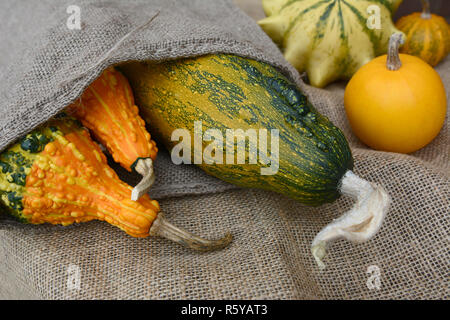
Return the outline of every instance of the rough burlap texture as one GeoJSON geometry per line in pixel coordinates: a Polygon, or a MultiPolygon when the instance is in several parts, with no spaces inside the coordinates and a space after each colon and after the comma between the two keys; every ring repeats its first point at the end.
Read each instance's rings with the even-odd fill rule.
{"type": "MultiPolygon", "coordinates": [[[[229,230],[235,236],[232,245],[219,252],[197,253],[163,239],[136,239],[105,223],[93,222],[65,227],[45,225],[27,226],[4,219],[0,220],[0,298],[66,299],[223,299],[318,299],[329,298],[352,299],[358,298],[379,299],[430,299],[449,298],[449,251],[450,145],[448,120],[438,137],[427,147],[411,155],[379,152],[368,149],[352,134],[343,109],[343,85],[335,84],[323,91],[303,84],[275,47],[254,22],[226,1],[178,1],[156,0],[113,2],[12,1],[0,2],[0,57],[1,95],[0,144],[2,148],[70,103],[108,65],[125,60],[140,59],[161,60],[214,52],[230,52],[272,63],[288,75],[304,89],[319,111],[341,128],[351,144],[355,160],[355,172],[368,180],[383,184],[394,201],[380,233],[372,241],[357,245],[342,241],[334,243],[324,271],[319,271],[310,253],[311,240],[320,229],[352,206],[353,201],[343,197],[334,203],[312,209],[276,193],[238,188],[208,176],[193,166],[174,166],[164,150],[157,156],[157,184],[150,194],[159,201],[170,222],[213,239],[229,230]],[[68,4],[78,4],[82,10],[83,31],[68,30],[64,23],[68,16],[65,10],[68,4]],[[126,34],[152,17],[156,11],[161,12],[149,26],[126,39],[103,63],[96,64],[126,34]],[[59,85],[95,65],[89,73],[65,87],[59,85]],[[80,278],[80,289],[67,284],[78,274],[80,278]],[[373,287],[375,271],[379,271],[379,289],[373,287]]],[[[448,91],[450,87],[450,58],[437,66],[448,91]]],[[[130,182],[136,179],[120,172],[130,182]]]]}

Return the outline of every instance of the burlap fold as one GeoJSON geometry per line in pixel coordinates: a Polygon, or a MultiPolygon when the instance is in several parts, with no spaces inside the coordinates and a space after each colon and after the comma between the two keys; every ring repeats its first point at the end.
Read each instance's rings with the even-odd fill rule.
{"type": "MultiPolygon", "coordinates": [[[[450,145],[448,119],[440,134],[430,145],[410,156],[369,150],[351,132],[343,106],[343,84],[335,84],[325,90],[312,88],[303,83],[275,46],[253,21],[227,1],[196,0],[86,1],[10,1],[0,2],[0,74],[2,81],[0,107],[0,149],[67,106],[107,66],[121,61],[150,59],[158,61],[215,52],[228,52],[272,63],[299,84],[319,111],[341,128],[351,144],[355,160],[355,171],[364,178],[384,185],[393,199],[392,207],[379,234],[372,241],[357,245],[342,241],[336,242],[327,261],[328,269],[318,271],[309,250],[312,239],[321,228],[352,206],[352,200],[343,197],[334,203],[317,208],[310,208],[272,192],[236,188],[206,175],[194,166],[175,166],[163,150],[157,158],[157,181],[151,196],[158,199],[169,220],[194,232],[213,238],[227,230],[232,232],[235,241],[223,251],[199,254],[162,239],[136,239],[105,223],[93,222],[67,227],[45,225],[31,226],[0,219],[0,297],[58,299],[223,299],[321,299],[325,298],[410,299],[448,299],[450,184],[450,145]],[[81,7],[82,30],[69,30],[66,25],[68,4],[81,7]],[[148,27],[130,35],[105,60],[105,54],[127,34],[142,25],[158,12],[148,27]],[[87,75],[77,78],[87,70],[87,75]]],[[[437,67],[448,91],[450,87],[450,58],[437,67]]],[[[132,184],[136,178],[121,171],[120,175],[132,184]]]]}

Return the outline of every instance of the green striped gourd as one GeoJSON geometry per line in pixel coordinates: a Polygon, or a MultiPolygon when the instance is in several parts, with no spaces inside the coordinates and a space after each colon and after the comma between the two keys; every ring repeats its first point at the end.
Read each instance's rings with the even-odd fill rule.
{"type": "Polygon", "coordinates": [[[450,26],[444,17],[430,13],[430,5],[428,0],[422,0],[423,8],[423,12],[415,12],[401,18],[396,23],[396,27],[406,34],[406,40],[404,44],[400,49],[400,52],[403,53],[416,56],[424,60],[432,66],[436,66],[441,61],[450,53],[450,26]]]}
{"type": "Polygon", "coordinates": [[[363,65],[377,56],[386,53],[389,38],[392,33],[398,31],[394,26],[391,17],[402,0],[348,0],[344,1],[336,0],[263,0],[263,7],[267,17],[258,22],[261,27],[282,50],[286,59],[300,72],[306,71],[311,85],[318,87],[322,87],[338,79],[348,79],[363,65]]]}
{"type": "MultiPolygon", "coordinates": [[[[228,130],[242,130],[241,136],[250,131],[266,130],[268,137],[274,128],[279,131],[279,167],[275,174],[261,175],[261,169],[268,167],[267,162],[258,160],[251,163],[251,155],[255,144],[246,143],[245,148],[235,139],[231,143],[214,144],[214,161],[199,161],[198,165],[206,172],[223,180],[240,186],[265,189],[281,193],[308,205],[315,206],[334,201],[343,193],[358,197],[359,191],[346,192],[348,181],[358,181],[360,190],[366,190],[364,202],[374,190],[382,192],[381,209],[359,214],[359,219],[363,216],[377,225],[362,233],[360,240],[373,236],[372,230],[378,229],[387,207],[387,197],[378,186],[372,190],[373,185],[351,174],[353,161],[350,149],[342,132],[316,110],[306,97],[294,84],[271,65],[232,55],[217,54],[156,64],[135,62],[122,65],[121,70],[129,80],[142,116],[152,130],[153,136],[171,151],[180,145],[178,140],[172,141],[172,134],[178,129],[186,129],[189,133],[186,143],[191,145],[189,159],[194,162],[200,156],[195,150],[195,122],[201,122],[200,136],[210,130],[216,130],[215,138],[221,135],[224,140],[228,130]],[[226,158],[227,150],[245,150],[245,163],[230,163],[226,158]],[[382,219],[371,219],[372,215],[378,215],[382,219]]],[[[324,254],[324,245],[329,239],[327,231],[313,242],[315,255],[319,263],[324,254]]],[[[203,139],[201,149],[204,153],[212,143],[203,139]]],[[[264,138],[259,134],[259,142],[264,138]]],[[[218,139],[211,139],[216,143],[218,139]]]]}

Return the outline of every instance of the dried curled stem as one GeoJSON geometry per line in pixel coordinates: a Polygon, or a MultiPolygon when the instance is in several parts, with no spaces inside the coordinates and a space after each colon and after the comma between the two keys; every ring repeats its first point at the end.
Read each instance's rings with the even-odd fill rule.
{"type": "Polygon", "coordinates": [[[228,232],[223,238],[216,240],[207,240],[186,231],[180,228],[173,225],[163,218],[165,217],[161,211],[157,218],[153,223],[150,229],[149,234],[152,236],[158,236],[163,237],[178,243],[184,246],[195,250],[202,251],[211,251],[221,249],[227,246],[232,240],[232,235],[228,232]]]}
{"type": "Polygon", "coordinates": [[[131,194],[131,200],[136,201],[147,192],[153,184],[155,180],[155,176],[153,166],[153,162],[151,158],[147,158],[143,159],[139,159],[136,163],[135,168],[134,166],[135,171],[142,175],[143,177],[139,184],[134,187],[131,194]]]}
{"type": "Polygon", "coordinates": [[[354,207],[339,218],[335,220],[320,231],[316,236],[312,243],[311,251],[317,263],[321,269],[325,268],[325,264],[322,261],[326,254],[327,243],[340,238],[344,238],[352,242],[360,243],[371,239],[379,230],[389,207],[391,201],[389,196],[381,186],[369,182],[357,176],[350,169],[341,180],[340,192],[357,200],[354,207]]]}
{"type": "Polygon", "coordinates": [[[392,34],[389,40],[387,57],[386,66],[388,70],[395,71],[401,68],[402,64],[399,55],[399,48],[404,42],[405,41],[403,33],[399,32],[397,32],[392,34]]]}

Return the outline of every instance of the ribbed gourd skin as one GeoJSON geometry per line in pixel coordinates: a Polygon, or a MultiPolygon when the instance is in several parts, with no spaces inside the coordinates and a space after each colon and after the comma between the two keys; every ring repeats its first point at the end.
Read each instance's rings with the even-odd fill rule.
{"type": "Polygon", "coordinates": [[[399,31],[395,28],[391,17],[403,0],[262,0],[262,6],[267,17],[257,22],[260,26],[273,41],[279,46],[285,57],[298,71],[307,73],[310,84],[316,87],[323,87],[336,80],[343,79],[350,79],[358,69],[376,57],[387,52],[388,42],[391,34],[399,31]]]}
{"type": "Polygon", "coordinates": [[[421,58],[432,66],[436,66],[441,61],[450,53],[450,26],[444,18],[435,14],[431,14],[429,18],[423,18],[422,13],[416,12],[398,19],[396,24],[397,28],[404,32],[406,36],[406,41],[400,49],[400,52],[416,56],[421,58]]]}
{"type": "MultiPolygon", "coordinates": [[[[271,190],[288,196],[308,205],[314,206],[333,201],[339,197],[338,186],[342,177],[353,165],[351,152],[343,133],[325,117],[319,114],[298,88],[275,68],[268,64],[228,54],[216,54],[155,64],[156,63],[135,62],[122,65],[120,69],[130,81],[141,115],[150,127],[153,136],[170,150],[180,141],[171,141],[172,132],[176,129],[188,129],[194,138],[194,121],[201,121],[203,132],[209,129],[219,129],[225,141],[227,129],[241,129],[245,131],[249,129],[267,129],[269,155],[271,129],[279,129],[279,169],[275,175],[261,175],[261,168],[269,166],[258,161],[255,165],[249,163],[249,147],[247,142],[245,164],[231,164],[226,162],[226,143],[222,150],[224,158],[223,164],[198,164],[201,168],[209,174],[239,186],[271,190]]],[[[211,142],[203,140],[203,149],[211,142]]],[[[239,149],[235,140],[234,150],[239,149]]],[[[195,159],[192,147],[191,159],[195,159]]]]}

